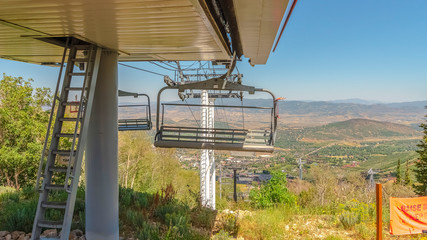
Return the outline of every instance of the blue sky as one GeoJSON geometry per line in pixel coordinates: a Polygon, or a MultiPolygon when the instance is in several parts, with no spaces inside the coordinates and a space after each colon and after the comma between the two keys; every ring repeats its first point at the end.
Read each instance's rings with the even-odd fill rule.
{"type": "MultiPolygon", "coordinates": [[[[328,100],[357,98],[387,102],[395,102],[427,100],[427,1],[423,0],[400,1],[394,0],[320,0],[300,0],[297,5],[276,51],[272,53],[266,65],[250,66],[246,59],[238,63],[239,71],[244,74],[244,84],[271,89],[279,96],[285,97],[290,100],[328,100]]],[[[54,87],[58,72],[58,68],[35,65],[4,60],[0,60],[0,73],[34,79],[34,86],[54,87]]],[[[119,87],[124,90],[131,90],[149,93],[152,97],[164,85],[162,77],[119,66],[119,87]]],[[[148,63],[128,63],[135,66],[171,75],[174,74],[148,63]]]]}

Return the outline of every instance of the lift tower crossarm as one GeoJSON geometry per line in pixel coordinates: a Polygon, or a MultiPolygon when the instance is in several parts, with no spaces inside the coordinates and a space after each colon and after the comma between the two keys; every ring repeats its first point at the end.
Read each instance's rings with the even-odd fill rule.
{"type": "Polygon", "coordinates": [[[255,92],[255,87],[251,86],[243,85],[238,83],[226,81],[228,80],[221,78],[213,78],[203,81],[202,81],[191,83],[178,84],[177,86],[178,86],[179,93],[183,93],[186,90],[191,90],[189,89],[198,90],[221,90],[238,91],[242,91],[247,92],[250,94],[254,94],[255,92]]]}

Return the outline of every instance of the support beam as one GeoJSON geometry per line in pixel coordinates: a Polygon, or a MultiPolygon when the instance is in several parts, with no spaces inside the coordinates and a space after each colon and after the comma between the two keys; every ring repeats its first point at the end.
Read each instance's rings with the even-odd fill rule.
{"type": "Polygon", "coordinates": [[[118,117],[117,110],[118,81],[117,64],[118,55],[116,52],[104,50],[101,57],[97,82],[94,94],[93,105],[86,148],[86,156],[85,160],[86,174],[86,238],[89,240],[95,240],[99,239],[108,240],[119,240],[119,216],[118,193],[118,138],[117,121],[118,117]]]}

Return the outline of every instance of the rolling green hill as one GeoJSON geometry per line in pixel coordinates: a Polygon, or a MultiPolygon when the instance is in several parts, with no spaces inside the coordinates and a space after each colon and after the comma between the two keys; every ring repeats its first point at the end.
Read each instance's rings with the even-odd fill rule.
{"type": "Polygon", "coordinates": [[[355,140],[378,139],[384,139],[398,137],[406,137],[408,138],[420,136],[420,133],[413,128],[408,126],[387,122],[383,122],[366,119],[352,119],[346,121],[331,123],[323,126],[306,128],[305,132],[302,140],[306,139],[317,140],[355,140]]]}
{"type": "Polygon", "coordinates": [[[332,123],[317,127],[293,128],[279,129],[276,140],[276,146],[280,148],[294,148],[298,146],[316,143],[329,142],[349,142],[354,141],[358,142],[365,141],[370,141],[414,139],[421,137],[421,132],[410,126],[405,125],[366,119],[352,119],[344,121],[332,123]]]}

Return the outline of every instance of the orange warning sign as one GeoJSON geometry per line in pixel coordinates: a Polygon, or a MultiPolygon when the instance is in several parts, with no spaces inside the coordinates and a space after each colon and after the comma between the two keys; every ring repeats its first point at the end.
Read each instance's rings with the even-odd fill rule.
{"type": "Polygon", "coordinates": [[[409,198],[394,198],[390,197],[390,233],[393,235],[416,234],[426,232],[427,230],[427,197],[409,198]]]}

